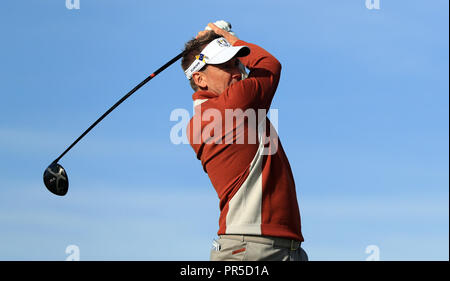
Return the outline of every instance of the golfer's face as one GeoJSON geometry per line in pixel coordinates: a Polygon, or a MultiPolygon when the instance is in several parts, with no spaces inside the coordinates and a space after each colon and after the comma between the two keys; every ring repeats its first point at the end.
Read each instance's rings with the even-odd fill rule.
{"type": "Polygon", "coordinates": [[[240,81],[242,76],[239,67],[239,60],[236,58],[234,58],[229,61],[225,63],[217,65],[208,65],[204,72],[206,76],[208,90],[215,93],[219,95],[229,86],[235,82],[240,81]]]}

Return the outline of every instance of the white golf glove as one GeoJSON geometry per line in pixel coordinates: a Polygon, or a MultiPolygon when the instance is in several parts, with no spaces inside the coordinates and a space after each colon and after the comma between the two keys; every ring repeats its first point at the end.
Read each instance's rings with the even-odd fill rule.
{"type": "MultiPolygon", "coordinates": [[[[228,22],[223,20],[219,20],[213,23],[215,24],[215,25],[224,30],[228,32],[234,36],[236,36],[236,35],[231,29],[231,24],[228,22]]],[[[206,30],[213,30],[210,27],[206,26],[205,29],[206,30]]]]}

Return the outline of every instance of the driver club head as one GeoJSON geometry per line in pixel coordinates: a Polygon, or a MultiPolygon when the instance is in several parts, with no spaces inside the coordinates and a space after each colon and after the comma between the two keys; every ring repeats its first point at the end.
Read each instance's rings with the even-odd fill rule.
{"type": "Polygon", "coordinates": [[[44,172],[43,179],[44,183],[48,190],[54,194],[59,196],[63,196],[67,193],[69,184],[68,181],[68,177],[65,170],[62,166],[55,162],[54,162],[48,166],[48,167],[44,172]]]}

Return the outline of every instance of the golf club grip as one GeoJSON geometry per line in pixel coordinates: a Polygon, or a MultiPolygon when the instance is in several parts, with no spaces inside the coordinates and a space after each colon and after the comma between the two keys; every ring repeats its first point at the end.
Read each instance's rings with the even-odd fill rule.
{"type": "Polygon", "coordinates": [[[184,53],[182,52],[161,67],[154,72],[145,79],[124,96],[110,108],[99,118],[70,145],[58,158],[53,161],[53,163],[56,163],[79,141],[93,128],[110,113],[124,101],[128,98],[135,92],[148,82],[157,75],[171,65],[182,57],[184,53]]]}

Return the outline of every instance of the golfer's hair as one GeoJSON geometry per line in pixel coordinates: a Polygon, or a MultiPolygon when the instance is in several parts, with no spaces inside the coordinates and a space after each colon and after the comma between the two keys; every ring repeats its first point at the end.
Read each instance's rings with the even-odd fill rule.
{"type": "MultiPolygon", "coordinates": [[[[184,72],[189,66],[195,61],[195,56],[199,55],[206,46],[208,44],[215,39],[221,37],[221,36],[211,31],[200,37],[196,39],[195,38],[189,41],[185,44],[184,54],[181,61],[181,65],[184,72]]],[[[190,80],[190,84],[193,90],[196,91],[199,89],[192,78],[190,80]]]]}

